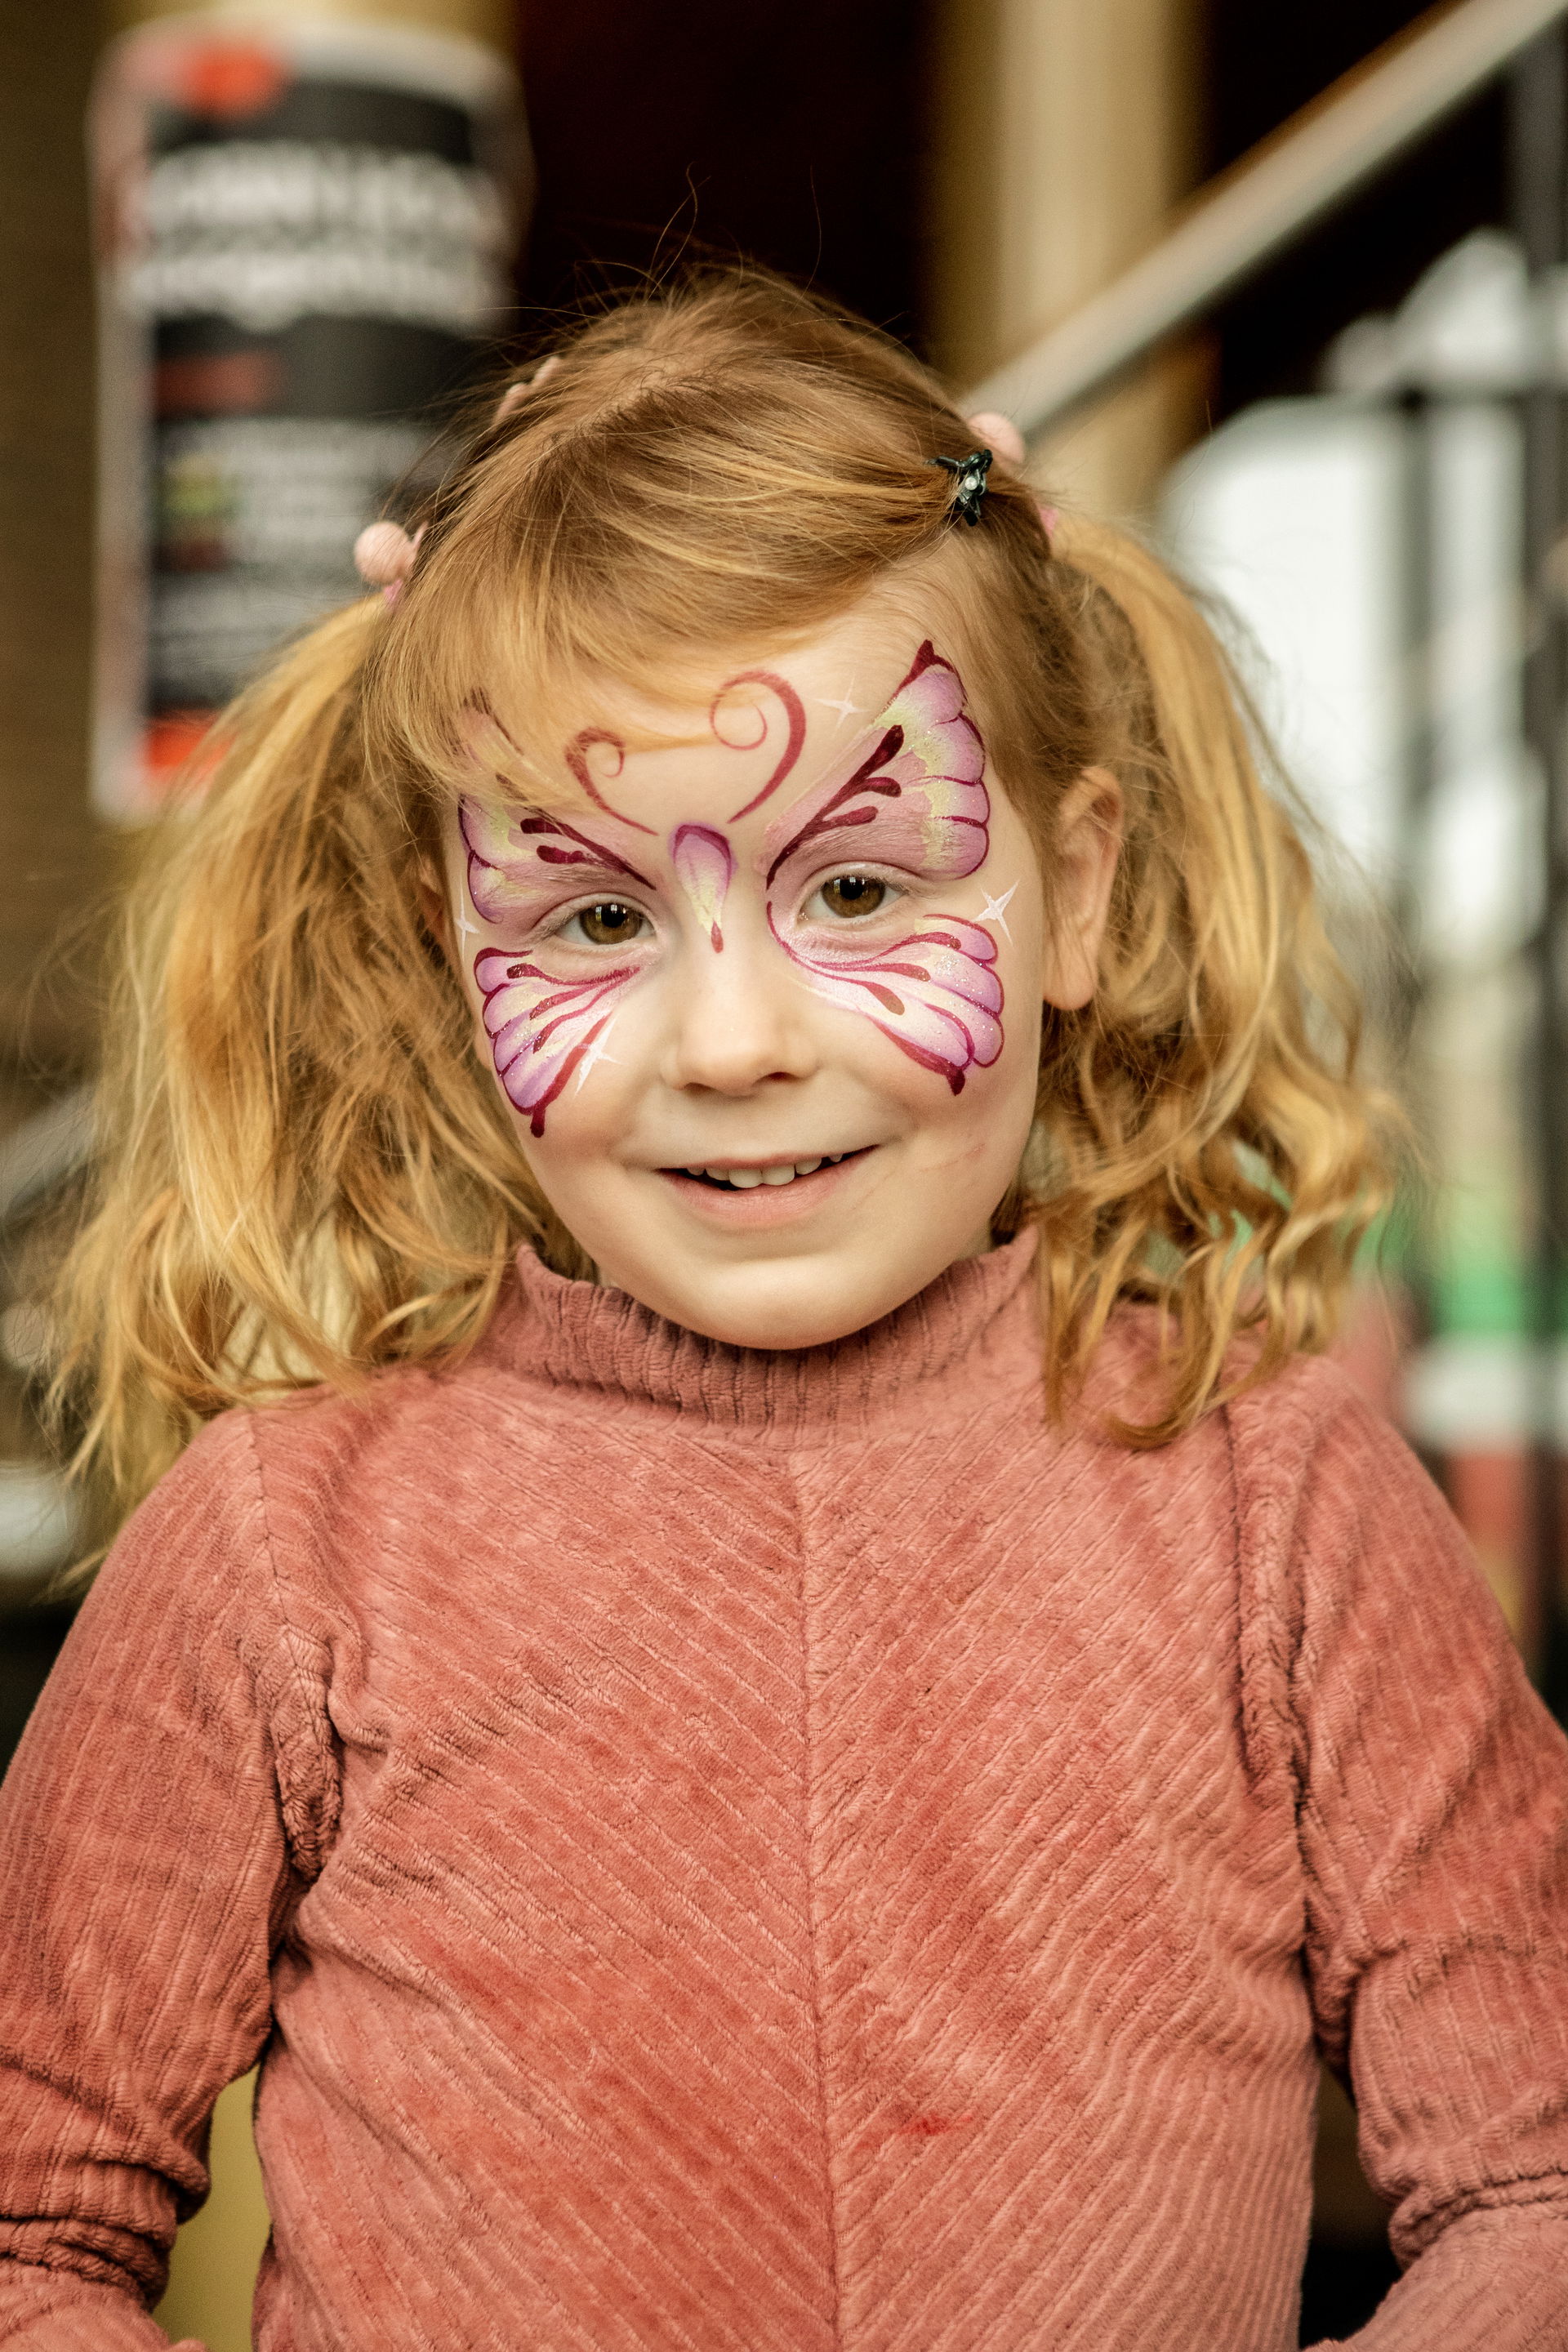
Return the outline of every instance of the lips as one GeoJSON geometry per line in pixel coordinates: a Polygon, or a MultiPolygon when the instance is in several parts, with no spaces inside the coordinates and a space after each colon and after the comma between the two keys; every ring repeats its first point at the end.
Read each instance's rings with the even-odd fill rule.
{"type": "Polygon", "coordinates": [[[690,1163],[658,1171],[691,1210],[725,1227],[766,1225],[805,1214],[850,1178],[853,1169],[876,1148],[868,1146],[849,1152],[804,1156],[797,1160],[747,1163],[690,1163]]]}

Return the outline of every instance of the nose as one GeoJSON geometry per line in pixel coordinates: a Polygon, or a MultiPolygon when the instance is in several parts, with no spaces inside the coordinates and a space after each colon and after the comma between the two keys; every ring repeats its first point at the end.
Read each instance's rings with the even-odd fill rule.
{"type": "Polygon", "coordinates": [[[728,1096],[744,1096],[773,1078],[805,1078],[816,1069],[817,1059],[802,991],[794,981],[789,961],[764,926],[742,922],[725,926],[723,950],[715,952],[706,938],[689,940],[674,976],[676,1005],[661,1072],[667,1084],[679,1089],[701,1089],[728,1096]]]}

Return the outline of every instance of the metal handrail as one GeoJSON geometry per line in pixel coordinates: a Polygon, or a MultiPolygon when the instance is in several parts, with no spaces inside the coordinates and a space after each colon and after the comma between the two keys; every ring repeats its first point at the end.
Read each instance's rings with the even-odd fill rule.
{"type": "Polygon", "coordinates": [[[1568,14],[1568,0],[1452,0],[1379,50],[1203,190],[1170,233],[1104,289],[963,396],[964,411],[1000,411],[1032,437],[1063,418],[1260,268],[1272,256],[1472,96],[1545,29],[1568,14]]]}

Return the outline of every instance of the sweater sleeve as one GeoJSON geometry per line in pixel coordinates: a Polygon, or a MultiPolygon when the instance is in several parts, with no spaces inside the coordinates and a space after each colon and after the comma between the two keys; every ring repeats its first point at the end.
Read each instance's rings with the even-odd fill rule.
{"type": "Polygon", "coordinates": [[[324,1743],[278,1610],[252,1431],[239,1413],[205,1431],[126,1528],[78,1617],[0,1793],[0,2346],[40,2352],[147,2352],[167,2341],[149,2314],[163,2285],[174,2229],[205,2197],[208,2120],[218,2091],[253,2064],[269,2030],[269,1960],[298,1881],[299,1830],[320,1810],[324,1743]]]}
{"type": "MultiPolygon", "coordinates": [[[[1568,2348],[1568,1745],[1528,1683],[1514,1646],[1447,1507],[1404,1442],[1320,1367],[1311,1386],[1324,1409],[1304,1448],[1309,1469],[1279,1509],[1275,1551],[1289,1622],[1277,1646],[1290,1736],[1306,1892],[1307,1966],[1321,2042],[1356,2098],[1363,2168],[1392,2208],[1391,2239],[1406,2273],[1353,2343],[1360,2352],[1558,2352],[1568,2348]]],[[[1268,1430],[1268,1449],[1279,1462],[1291,1453],[1289,1407],[1268,1430]]]]}

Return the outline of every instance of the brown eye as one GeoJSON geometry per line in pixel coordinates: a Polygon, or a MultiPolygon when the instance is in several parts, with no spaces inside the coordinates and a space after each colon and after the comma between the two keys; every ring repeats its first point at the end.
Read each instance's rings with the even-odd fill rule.
{"type": "Polygon", "coordinates": [[[817,894],[829,913],[839,918],[863,917],[879,910],[889,896],[889,886],[876,878],[851,874],[833,877],[823,885],[817,894]]]}
{"type": "Polygon", "coordinates": [[[640,935],[647,919],[641,910],[620,902],[605,901],[579,910],[566,927],[567,935],[577,929],[583,940],[593,945],[611,947],[625,945],[640,935]]]}

